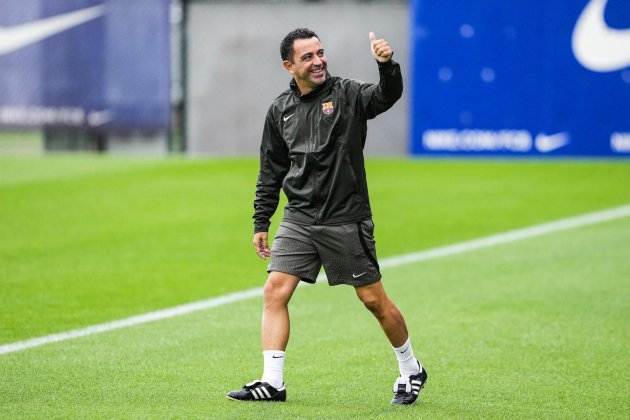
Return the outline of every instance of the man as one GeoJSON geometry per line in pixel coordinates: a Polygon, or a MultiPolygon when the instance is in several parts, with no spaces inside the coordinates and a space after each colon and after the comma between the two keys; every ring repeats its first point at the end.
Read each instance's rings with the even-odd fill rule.
{"type": "Polygon", "coordinates": [[[240,390],[228,392],[227,398],[248,401],[286,401],[286,390],[283,380],[284,357],[289,335],[288,303],[300,280],[313,284],[323,264],[330,285],[347,284],[355,288],[357,296],[376,317],[392,345],[399,363],[400,375],[394,385],[393,404],[413,404],[427,380],[427,372],[414,356],[403,316],[384,291],[377,261],[363,156],[368,120],[389,109],[402,95],[402,78],[399,65],[392,60],[393,52],[388,42],[369,33],[371,53],[378,63],[380,82],[376,85],[331,76],[327,71],[327,60],[319,38],[313,31],[302,28],[290,32],[281,43],[282,64],[292,77],[290,88],[274,100],[266,116],[261,146],[260,167],[254,204],[254,249],[261,258],[271,257],[265,286],[261,336],[264,364],[262,379],[248,383],[240,390]],[[268,230],[271,217],[277,208],[280,188],[285,192],[288,202],[271,250],[268,246],[268,230]]]}

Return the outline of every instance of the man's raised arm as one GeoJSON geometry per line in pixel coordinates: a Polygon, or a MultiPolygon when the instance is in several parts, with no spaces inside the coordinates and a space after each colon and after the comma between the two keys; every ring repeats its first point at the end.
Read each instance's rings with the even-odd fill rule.
{"type": "Polygon", "coordinates": [[[378,63],[379,73],[380,79],[378,85],[374,84],[366,84],[362,85],[359,99],[361,107],[368,119],[370,119],[387,110],[401,97],[403,89],[403,82],[399,64],[392,60],[393,51],[388,41],[381,39],[377,39],[374,33],[369,32],[370,50],[372,55],[378,63]]]}

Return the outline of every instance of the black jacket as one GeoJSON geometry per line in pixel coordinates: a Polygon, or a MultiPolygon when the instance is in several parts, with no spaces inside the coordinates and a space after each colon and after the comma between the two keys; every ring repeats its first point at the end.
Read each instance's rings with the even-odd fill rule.
{"type": "Polygon", "coordinates": [[[254,232],[267,232],[279,200],[279,191],[282,187],[288,199],[284,214],[284,220],[302,224],[334,225],[354,222],[370,218],[371,214],[364,166],[363,149],[366,139],[367,121],[390,108],[400,97],[403,89],[400,66],[392,60],[386,63],[379,63],[380,81],[378,85],[329,76],[326,82],[304,96],[300,96],[294,81],[290,83],[290,88],[275,99],[270,107],[266,117],[260,150],[260,167],[254,203],[254,232]]]}

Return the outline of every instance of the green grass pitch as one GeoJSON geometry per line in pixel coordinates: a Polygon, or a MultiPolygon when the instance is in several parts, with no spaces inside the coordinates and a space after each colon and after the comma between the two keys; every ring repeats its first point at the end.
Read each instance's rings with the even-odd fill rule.
{"type": "MultiPolygon", "coordinates": [[[[164,321],[35,348],[0,356],[0,416],[5,418],[80,417],[272,418],[625,417],[630,410],[628,392],[630,349],[630,259],[630,222],[628,218],[436,260],[383,270],[385,287],[406,315],[416,351],[429,369],[430,379],[417,406],[392,408],[388,403],[396,370],[395,358],[376,323],[348,287],[315,286],[298,289],[292,303],[292,335],[286,363],[287,404],[242,404],[226,400],[223,393],[260,375],[261,357],[259,347],[260,297],[164,321]]],[[[99,323],[263,284],[265,265],[251,251],[251,216],[256,160],[144,160],[101,157],[4,157],[0,164],[0,344],[99,323]]],[[[377,159],[367,165],[379,257],[392,256],[630,203],[630,164],[617,161],[470,161],[377,159]]]]}

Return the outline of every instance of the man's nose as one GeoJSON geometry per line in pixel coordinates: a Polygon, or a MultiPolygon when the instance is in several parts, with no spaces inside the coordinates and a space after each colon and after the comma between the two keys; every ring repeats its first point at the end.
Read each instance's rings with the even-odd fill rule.
{"type": "Polygon", "coordinates": [[[316,55],[314,59],[314,65],[321,65],[323,62],[320,57],[316,55]]]}

